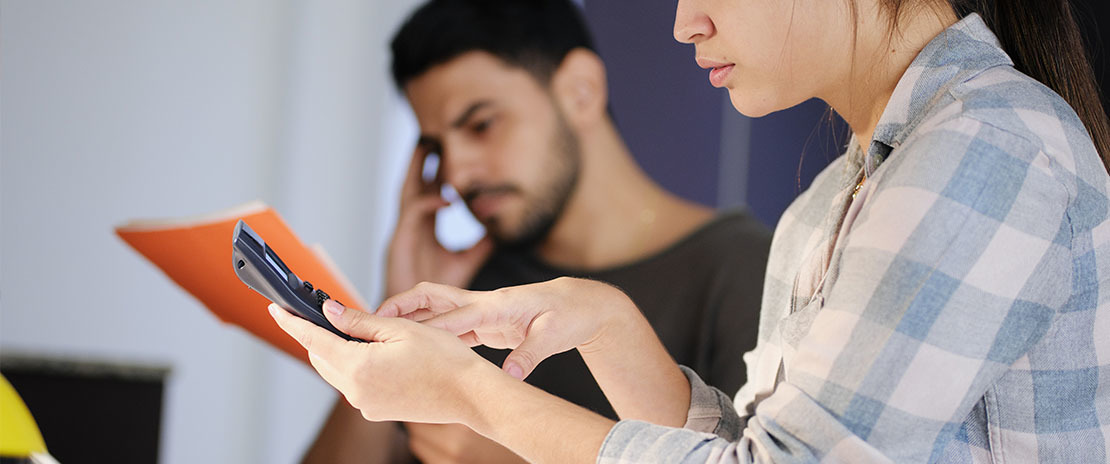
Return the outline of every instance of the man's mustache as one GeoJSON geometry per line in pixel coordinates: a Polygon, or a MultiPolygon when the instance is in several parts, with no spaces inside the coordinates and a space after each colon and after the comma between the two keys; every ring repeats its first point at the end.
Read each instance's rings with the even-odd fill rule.
{"type": "Polygon", "coordinates": [[[523,193],[521,189],[513,185],[507,184],[492,186],[481,186],[481,185],[468,188],[462,195],[463,200],[468,203],[473,201],[478,197],[484,195],[515,194],[519,194],[523,193]]]}

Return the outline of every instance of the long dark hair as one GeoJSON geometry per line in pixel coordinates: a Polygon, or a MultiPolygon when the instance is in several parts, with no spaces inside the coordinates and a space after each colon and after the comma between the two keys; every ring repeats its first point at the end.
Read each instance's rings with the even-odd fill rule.
{"type": "MultiPolygon", "coordinates": [[[[1076,112],[1088,131],[1107,171],[1110,172],[1110,122],[1100,100],[1099,89],[1070,0],[940,0],[948,3],[961,17],[974,12],[979,14],[1001,42],[1003,48],[1013,59],[1016,69],[1042,83],[1060,95],[1076,112]]],[[[881,0],[881,4],[895,21],[912,0],[881,0]]]]}

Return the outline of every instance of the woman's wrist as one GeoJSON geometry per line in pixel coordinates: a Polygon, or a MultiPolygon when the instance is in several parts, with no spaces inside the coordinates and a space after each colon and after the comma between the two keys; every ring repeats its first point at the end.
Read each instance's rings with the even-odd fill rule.
{"type": "Polygon", "coordinates": [[[629,329],[646,322],[638,308],[628,295],[622,290],[610,284],[598,281],[587,281],[595,287],[591,300],[600,302],[601,310],[596,312],[599,318],[596,324],[597,328],[594,334],[577,347],[580,353],[611,353],[623,343],[628,341],[629,329]]]}
{"type": "Polygon", "coordinates": [[[508,448],[530,462],[591,462],[595,460],[602,443],[614,422],[503,373],[495,368],[492,375],[477,371],[460,384],[467,402],[464,424],[476,432],[508,448]],[[564,440],[550,440],[550,430],[562,430],[564,440]]]}
{"type": "Polygon", "coordinates": [[[503,389],[513,387],[512,383],[522,383],[511,378],[495,365],[476,355],[476,360],[458,371],[452,373],[447,381],[451,384],[442,391],[447,391],[456,406],[456,415],[458,422],[478,432],[489,427],[490,418],[489,409],[496,402],[491,400],[496,398],[503,389]]]}
{"type": "Polygon", "coordinates": [[[616,287],[600,283],[608,288],[602,293],[594,295],[607,308],[601,312],[603,319],[597,323],[599,328],[596,334],[578,348],[587,366],[621,419],[636,419],[679,428],[684,424],[689,407],[690,388],[689,383],[658,338],[651,325],[631,299],[616,287]]]}

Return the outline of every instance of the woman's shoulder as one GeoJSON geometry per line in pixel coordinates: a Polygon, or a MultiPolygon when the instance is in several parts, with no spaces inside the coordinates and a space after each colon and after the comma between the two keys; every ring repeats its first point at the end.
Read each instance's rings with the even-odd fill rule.
{"type": "Polygon", "coordinates": [[[900,145],[893,148],[886,166],[892,177],[907,176],[906,181],[941,188],[937,183],[948,183],[955,176],[971,169],[986,170],[982,175],[1012,172],[1015,182],[1023,179],[1026,172],[1042,172],[1059,183],[1074,196],[1082,183],[1105,194],[1107,181],[1106,171],[1089,135],[1073,109],[1055,92],[1009,66],[995,66],[947,87],[941,95],[934,95],[935,101],[900,145]]]}
{"type": "Polygon", "coordinates": [[[978,213],[1021,230],[1030,231],[1049,240],[1058,240],[1061,229],[1082,230],[1107,222],[1110,179],[1084,126],[1069,105],[1058,95],[1043,85],[1008,66],[993,67],[948,88],[900,145],[893,149],[888,160],[883,163],[879,191],[907,187],[978,213]],[[1061,222],[1077,221],[1084,222],[1066,227],[1061,222]]]}
{"type": "Polygon", "coordinates": [[[935,146],[932,155],[942,162],[948,156],[954,162],[966,163],[968,155],[996,154],[1004,162],[1049,170],[1053,177],[1067,185],[1074,192],[1075,181],[1084,181],[1104,188],[1107,173],[1083,123],[1065,100],[1049,88],[1009,66],[996,66],[949,87],[941,103],[933,107],[905,143],[907,149],[935,146]]]}

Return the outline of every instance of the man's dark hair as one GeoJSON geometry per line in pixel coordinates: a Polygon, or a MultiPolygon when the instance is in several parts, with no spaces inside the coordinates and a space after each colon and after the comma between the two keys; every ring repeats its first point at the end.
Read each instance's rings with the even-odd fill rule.
{"type": "Polygon", "coordinates": [[[407,83],[430,69],[471,51],[485,51],[511,65],[519,67],[531,73],[539,82],[546,85],[569,52],[576,48],[594,49],[592,41],[578,7],[569,0],[431,0],[415,11],[401,27],[392,40],[392,74],[398,88],[403,88],[407,83]]]}

